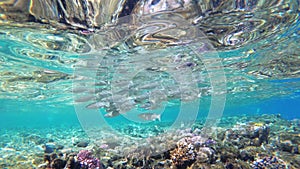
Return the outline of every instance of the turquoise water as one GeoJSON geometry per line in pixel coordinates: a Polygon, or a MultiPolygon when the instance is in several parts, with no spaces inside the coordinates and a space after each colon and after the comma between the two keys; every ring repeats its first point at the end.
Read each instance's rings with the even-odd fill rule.
{"type": "MultiPolygon", "coordinates": [[[[24,101],[6,100],[2,99],[1,102],[2,105],[1,110],[1,122],[0,124],[2,129],[7,128],[23,128],[21,127],[30,128],[43,128],[59,126],[81,126],[77,118],[76,113],[72,105],[58,105],[57,107],[53,106],[39,104],[32,101],[24,101]],[[30,115],[27,114],[30,112],[30,115]]],[[[268,114],[281,114],[283,118],[291,120],[299,118],[299,106],[300,98],[283,97],[278,98],[274,98],[257,103],[245,105],[239,105],[231,106],[230,104],[226,104],[225,109],[223,113],[224,116],[233,116],[243,114],[251,116],[253,115],[268,114]]],[[[207,108],[202,107],[204,108],[200,108],[201,112],[199,110],[199,118],[203,118],[207,113],[207,108]]],[[[168,116],[162,116],[163,120],[167,120],[168,116]]],[[[173,112],[178,112],[178,108],[174,108],[173,112]]],[[[167,111],[173,111],[171,109],[167,111]]]]}
{"type": "MultiPolygon", "coordinates": [[[[59,125],[63,125],[70,126],[79,124],[74,107],[73,96],[78,97],[72,92],[74,85],[73,77],[76,76],[76,63],[86,59],[85,46],[87,42],[85,38],[71,32],[52,32],[45,29],[41,29],[37,31],[32,28],[19,28],[4,26],[1,31],[1,83],[2,87],[1,92],[1,125],[3,128],[20,127],[49,127],[59,125]]],[[[227,89],[225,108],[223,112],[223,116],[232,116],[242,114],[275,114],[280,113],[283,117],[288,119],[299,118],[299,108],[298,110],[300,84],[299,81],[299,49],[298,44],[300,40],[298,33],[300,28],[299,21],[293,23],[281,34],[276,34],[276,36],[269,36],[264,39],[253,42],[236,49],[215,49],[221,61],[225,73],[227,89]]],[[[211,106],[209,93],[205,93],[200,99],[198,118],[205,118],[211,106]]],[[[170,106],[162,116],[162,121],[174,121],[176,114],[171,112],[178,112],[179,106],[170,106]]],[[[204,70],[204,79],[199,86],[209,86],[210,82],[204,70]]],[[[93,56],[99,54],[103,55],[100,49],[94,54],[87,54],[93,56]]],[[[114,51],[121,56],[125,54],[119,51],[114,51]]],[[[159,51],[153,50],[149,54],[159,53],[159,51]]],[[[112,119],[109,119],[110,123],[114,123],[112,119]]],[[[94,88],[89,86],[85,88],[94,88]]]]}
{"type": "MultiPolygon", "coordinates": [[[[42,151],[30,142],[25,141],[24,132],[50,139],[70,147],[74,145],[73,140],[88,140],[98,146],[106,144],[108,140],[119,143],[125,147],[135,143],[139,145],[144,141],[135,142],[135,139],[155,137],[164,134],[173,133],[172,129],[182,129],[199,127],[215,129],[227,123],[231,125],[240,124],[239,119],[260,117],[264,115],[279,115],[283,119],[289,121],[300,120],[300,35],[299,2],[295,1],[295,6],[274,5],[267,10],[259,10],[254,14],[252,8],[228,12],[224,18],[208,11],[207,16],[197,16],[192,24],[176,15],[172,16],[167,13],[151,15],[128,24],[130,17],[121,17],[118,23],[96,29],[74,28],[72,22],[66,27],[46,23],[0,22],[0,133],[3,138],[11,138],[0,143],[0,150],[6,152],[12,148],[41,157],[42,151]],[[162,116],[159,120],[153,116],[148,119],[140,115],[144,113],[162,116]]],[[[7,164],[5,155],[0,156],[0,164],[7,164]]],[[[256,118],[258,126],[262,119],[256,118]]],[[[294,134],[299,132],[295,126],[294,134]]],[[[280,126],[284,129],[291,126],[280,126]]]]}

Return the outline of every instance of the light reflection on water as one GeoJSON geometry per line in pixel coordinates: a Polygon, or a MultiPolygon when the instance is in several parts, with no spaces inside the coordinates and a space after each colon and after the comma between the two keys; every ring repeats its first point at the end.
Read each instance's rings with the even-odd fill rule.
{"type": "MultiPolygon", "coordinates": [[[[278,96],[288,96],[299,90],[299,83],[292,80],[299,77],[300,72],[299,67],[300,63],[299,54],[299,5],[297,1],[273,1],[263,3],[259,1],[250,1],[246,4],[238,3],[243,1],[228,1],[189,6],[189,0],[181,9],[175,4],[171,5],[172,12],[181,14],[192,24],[203,31],[218,52],[224,67],[227,80],[227,98],[232,103],[243,101],[248,102],[255,102],[260,100],[278,96]],[[281,80],[284,79],[292,79],[288,82],[282,83],[274,83],[269,80],[281,80]],[[198,8],[198,13],[190,12],[193,8],[198,8]]],[[[69,21],[69,25],[62,21],[62,26],[57,26],[57,22],[49,25],[26,22],[13,21],[10,17],[13,13],[3,13],[6,17],[2,17],[3,21],[0,28],[1,46],[0,50],[1,54],[0,58],[1,94],[2,99],[20,99],[45,101],[49,104],[72,104],[72,89],[73,69],[75,64],[81,61],[82,57],[94,48],[99,47],[91,40],[96,30],[105,28],[100,26],[103,20],[91,20],[94,27],[84,33],[75,29],[65,29],[70,26],[76,29],[76,22],[84,23],[73,19],[69,21]]],[[[123,55],[126,48],[132,47],[136,50],[141,50],[134,39],[125,43],[116,43],[114,49],[115,55],[123,55]]],[[[142,6],[136,6],[133,10],[137,15],[163,11],[161,2],[151,7],[152,11],[147,9],[147,3],[142,6]]],[[[111,11],[105,14],[114,14],[113,10],[120,11],[117,3],[112,3],[111,11]]],[[[42,13],[30,11],[39,20],[42,13]]],[[[99,16],[107,19],[107,15],[99,16]]],[[[56,20],[48,17],[50,21],[56,20]]],[[[43,10],[50,10],[45,7],[43,10]]],[[[118,40],[113,39],[112,43],[118,40]]],[[[2,10],[6,6],[1,6],[2,10]]]]}
{"type": "MultiPolygon", "coordinates": [[[[284,118],[290,119],[299,117],[298,103],[300,99],[300,70],[299,1],[272,0],[266,1],[239,0],[195,1],[188,0],[176,1],[172,0],[156,1],[149,0],[141,1],[134,0],[122,1],[117,0],[107,1],[89,1],[85,4],[80,1],[55,1],[0,1],[0,127],[8,130],[12,128],[34,128],[45,134],[52,131],[42,128],[67,128],[84,130],[86,135],[99,146],[111,141],[120,142],[122,146],[112,149],[130,154],[135,151],[135,145],[141,145],[141,151],[148,150],[149,141],[156,145],[156,135],[172,142],[181,137],[174,138],[172,134],[178,128],[190,128],[196,118],[202,130],[201,134],[212,131],[222,116],[255,115],[266,113],[282,113],[284,118]],[[162,121],[144,120],[140,118],[142,113],[158,115],[162,115],[162,121]],[[142,138],[149,138],[154,136],[152,140],[135,140],[142,138]],[[21,2],[31,2],[30,6],[21,2]],[[135,6],[130,5],[129,2],[134,2],[135,6]],[[225,98],[226,93],[226,104],[224,112],[225,98]]],[[[165,147],[155,146],[155,152],[170,149],[167,141],[165,147]]],[[[57,135],[73,135],[66,131],[57,135]]]]}

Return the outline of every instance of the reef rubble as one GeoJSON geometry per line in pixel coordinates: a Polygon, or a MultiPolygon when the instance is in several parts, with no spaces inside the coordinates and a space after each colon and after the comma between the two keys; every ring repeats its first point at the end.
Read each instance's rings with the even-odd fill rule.
{"type": "MultiPolygon", "coordinates": [[[[62,168],[71,169],[123,169],[144,168],[163,169],[167,168],[178,169],[207,169],[211,168],[218,169],[233,169],[237,168],[250,169],[296,169],[300,168],[300,155],[299,150],[300,134],[299,130],[300,120],[286,120],[277,115],[261,115],[263,116],[224,117],[221,122],[219,127],[216,128],[216,133],[211,135],[201,134],[201,123],[196,123],[193,128],[183,130],[177,133],[185,134],[175,144],[171,145],[169,149],[153,156],[143,156],[142,154],[133,156],[124,156],[108,151],[107,146],[100,146],[91,142],[86,141],[86,136],[82,136],[82,132],[77,133],[73,131],[72,137],[62,138],[57,137],[45,138],[36,134],[22,135],[23,139],[22,146],[26,145],[25,143],[35,144],[35,148],[31,147],[30,151],[11,146],[14,144],[8,142],[1,143],[0,156],[0,167],[9,169],[12,168],[29,168],[58,169],[62,168]],[[81,147],[76,145],[81,142],[85,142],[85,146],[81,147]],[[75,134],[78,138],[74,137],[75,134]]],[[[7,134],[2,134],[0,138],[7,136],[7,134]]],[[[63,134],[72,133],[69,131],[63,134]]],[[[15,137],[13,141],[17,140],[15,137]]],[[[9,140],[3,139],[2,141],[9,140]]],[[[170,137],[165,138],[170,139],[170,137]]]]}

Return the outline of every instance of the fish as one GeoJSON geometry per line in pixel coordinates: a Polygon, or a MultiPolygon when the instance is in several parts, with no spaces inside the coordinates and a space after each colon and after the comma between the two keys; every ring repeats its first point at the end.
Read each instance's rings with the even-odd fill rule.
{"type": "Polygon", "coordinates": [[[161,114],[149,113],[141,113],[143,114],[139,114],[138,117],[146,121],[157,121],[155,120],[161,121],[161,114]]]}
{"type": "Polygon", "coordinates": [[[149,94],[150,93],[146,93],[141,95],[135,96],[134,95],[133,99],[139,101],[147,99],[150,97],[149,94]]]}
{"type": "Polygon", "coordinates": [[[157,82],[155,83],[145,84],[145,85],[137,87],[136,90],[147,89],[153,89],[157,87],[163,85],[161,83],[157,82]]]}
{"type": "Polygon", "coordinates": [[[167,93],[168,96],[171,97],[176,97],[180,98],[181,97],[181,93],[180,88],[178,89],[172,90],[168,90],[167,93]]]}
{"type": "Polygon", "coordinates": [[[108,97],[112,95],[112,92],[107,90],[101,90],[103,91],[99,91],[97,94],[97,96],[103,98],[108,97]]]}
{"type": "Polygon", "coordinates": [[[75,87],[77,88],[73,88],[72,92],[75,93],[82,93],[88,90],[87,88],[83,87],[75,87]]]}
{"type": "Polygon", "coordinates": [[[74,99],[75,102],[86,102],[91,100],[95,98],[95,97],[91,95],[89,96],[85,96],[79,97],[74,99]]]}
{"type": "Polygon", "coordinates": [[[110,83],[104,80],[100,80],[99,82],[99,80],[95,82],[95,86],[104,86],[109,84],[110,83]]]}
{"type": "Polygon", "coordinates": [[[133,101],[132,100],[128,100],[128,101],[122,103],[117,106],[115,106],[119,109],[119,113],[122,114],[127,113],[125,112],[132,110],[130,109],[134,108],[136,103],[133,101]]]}
{"type": "Polygon", "coordinates": [[[109,112],[105,114],[104,113],[104,117],[111,118],[119,115],[121,114],[115,111],[110,111],[112,112],[109,112]]]}
{"type": "Polygon", "coordinates": [[[117,102],[115,103],[119,102],[122,102],[122,99],[126,96],[120,95],[115,95],[107,97],[106,97],[99,99],[102,101],[113,102],[117,102]]]}
{"type": "Polygon", "coordinates": [[[109,107],[110,103],[108,102],[94,102],[96,103],[92,103],[86,106],[86,108],[91,109],[96,109],[105,107],[109,107]]]}

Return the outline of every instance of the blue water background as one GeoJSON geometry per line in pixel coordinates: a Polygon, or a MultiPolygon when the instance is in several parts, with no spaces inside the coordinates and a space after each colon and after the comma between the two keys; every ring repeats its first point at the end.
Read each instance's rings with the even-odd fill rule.
{"type": "MultiPolygon", "coordinates": [[[[40,129],[51,127],[80,127],[80,124],[77,118],[77,115],[73,106],[71,105],[57,105],[57,107],[53,106],[54,105],[49,106],[46,104],[37,104],[33,101],[27,101],[5,100],[0,100],[1,105],[0,112],[1,110],[0,126],[2,129],[17,128],[42,128],[40,129]]],[[[282,117],[289,120],[296,119],[300,117],[300,110],[299,105],[300,101],[300,97],[295,98],[287,97],[282,97],[278,98],[273,98],[253,104],[252,105],[250,100],[247,105],[233,105],[227,102],[223,113],[223,117],[229,116],[246,115],[251,116],[255,115],[270,114],[281,114],[282,117]]],[[[175,119],[179,111],[179,106],[174,106],[166,109],[162,115],[162,121],[168,121],[171,119],[175,119]]],[[[200,104],[198,115],[198,119],[202,119],[206,117],[209,109],[209,104],[206,102],[200,104]]],[[[108,121],[117,123],[121,120],[125,120],[121,117],[113,119],[109,119],[108,121]]]]}
{"type": "MultiPolygon", "coordinates": [[[[56,127],[80,126],[75,110],[73,105],[61,103],[53,104],[49,104],[45,101],[22,100],[2,99],[6,97],[2,97],[0,100],[0,125],[1,129],[18,128],[35,128],[56,127]]],[[[271,114],[280,114],[284,118],[290,120],[300,117],[300,94],[299,89],[291,87],[292,93],[291,95],[278,95],[262,100],[256,100],[256,98],[241,99],[241,104],[236,103],[240,101],[235,100],[235,104],[230,101],[233,99],[227,99],[223,116],[229,116],[246,115],[250,116],[254,115],[271,114]]],[[[17,55],[16,58],[20,59],[20,62],[29,65],[33,65],[47,69],[48,68],[54,70],[63,72],[68,74],[72,74],[72,69],[68,68],[64,68],[57,65],[48,64],[42,61],[32,60],[28,61],[25,56],[17,55]],[[23,56],[27,62],[22,61],[23,56]]],[[[294,78],[287,79],[271,80],[269,84],[276,83],[275,87],[280,91],[280,87],[289,88],[289,82],[300,83],[300,79],[294,78]]],[[[162,116],[162,121],[167,121],[171,119],[175,119],[179,111],[177,106],[166,109],[167,110],[162,116]]],[[[8,40],[2,40],[0,43],[2,47],[0,50],[9,56],[15,55],[8,50],[8,46],[18,46],[19,42],[8,40]]],[[[206,117],[210,106],[210,102],[208,98],[205,102],[201,102],[198,115],[199,120],[206,117]]],[[[300,22],[298,21],[279,37],[284,37],[299,32],[300,28],[300,22]]],[[[231,58],[238,55],[247,49],[242,48],[235,51],[224,52],[219,56],[231,58]]],[[[19,47],[22,48],[33,48],[27,42],[19,47]]],[[[109,119],[117,123],[123,120],[121,118],[109,119]]],[[[296,36],[292,36],[296,42],[299,38],[296,34],[296,36]]],[[[8,62],[14,60],[14,57],[10,58],[6,58],[8,62]]],[[[256,57],[263,57],[264,55],[257,54],[256,57]]],[[[256,95],[261,95],[258,91],[256,95]]],[[[254,90],[252,94],[256,94],[254,90]]]]}

